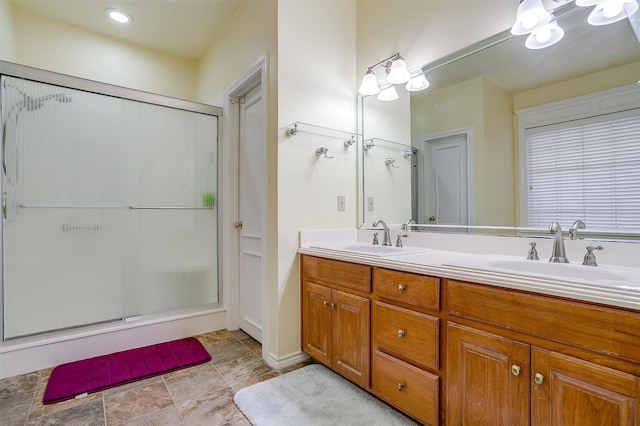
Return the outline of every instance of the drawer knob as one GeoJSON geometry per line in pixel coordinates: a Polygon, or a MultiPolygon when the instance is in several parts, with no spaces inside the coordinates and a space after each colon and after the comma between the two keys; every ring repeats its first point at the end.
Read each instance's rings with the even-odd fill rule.
{"type": "Polygon", "coordinates": [[[515,364],[511,366],[511,371],[514,376],[519,376],[521,371],[521,367],[515,364]]]}
{"type": "Polygon", "coordinates": [[[399,284],[398,287],[398,291],[401,293],[405,291],[406,290],[406,286],[401,284],[399,284]]]}
{"type": "Polygon", "coordinates": [[[400,391],[401,392],[404,388],[405,385],[402,383],[398,383],[397,387],[398,391],[400,391]]]}
{"type": "Polygon", "coordinates": [[[401,329],[400,328],[397,332],[397,336],[400,338],[401,338],[405,335],[405,331],[401,329]]]}
{"type": "Polygon", "coordinates": [[[534,376],[534,380],[535,384],[540,385],[542,384],[544,380],[544,376],[542,374],[538,373],[537,372],[534,376]]]}

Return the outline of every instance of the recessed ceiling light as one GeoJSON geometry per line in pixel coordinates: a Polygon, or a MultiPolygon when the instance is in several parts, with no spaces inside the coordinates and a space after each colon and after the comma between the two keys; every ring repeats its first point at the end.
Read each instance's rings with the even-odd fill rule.
{"type": "Polygon", "coordinates": [[[105,12],[111,19],[119,23],[128,23],[133,21],[133,18],[125,11],[120,9],[110,8],[109,8],[105,10],[105,12]]]}

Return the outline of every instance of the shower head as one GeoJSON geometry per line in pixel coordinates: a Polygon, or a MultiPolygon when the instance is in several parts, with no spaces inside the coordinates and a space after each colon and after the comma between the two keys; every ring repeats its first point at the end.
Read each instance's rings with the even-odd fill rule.
{"type": "Polygon", "coordinates": [[[58,93],[54,94],[46,95],[34,98],[23,93],[23,100],[20,102],[24,108],[28,111],[34,111],[41,108],[45,102],[52,99],[62,103],[67,103],[71,102],[71,96],[67,94],[63,93],[58,93]]]}

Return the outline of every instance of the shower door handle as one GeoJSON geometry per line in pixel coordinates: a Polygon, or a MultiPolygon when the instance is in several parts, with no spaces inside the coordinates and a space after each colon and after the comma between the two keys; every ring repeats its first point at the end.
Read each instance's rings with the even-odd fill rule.
{"type": "Polygon", "coordinates": [[[2,198],[2,207],[3,219],[5,219],[6,221],[7,215],[7,194],[8,193],[4,192],[2,198]]]}

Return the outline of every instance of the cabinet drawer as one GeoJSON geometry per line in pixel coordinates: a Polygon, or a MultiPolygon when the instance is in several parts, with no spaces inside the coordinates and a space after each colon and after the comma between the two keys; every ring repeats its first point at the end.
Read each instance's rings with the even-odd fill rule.
{"type": "Polygon", "coordinates": [[[372,386],[372,391],[381,398],[423,423],[429,425],[437,425],[439,409],[439,377],[380,352],[376,350],[373,357],[372,386]]]}
{"type": "Polygon", "coordinates": [[[302,258],[302,269],[303,281],[307,280],[324,283],[331,285],[371,293],[371,269],[369,266],[303,255],[302,258]]]}
{"type": "Polygon", "coordinates": [[[630,360],[636,363],[640,362],[640,312],[633,312],[574,301],[518,292],[453,280],[448,280],[447,285],[449,314],[471,319],[582,348],[597,351],[608,356],[630,360]]]}
{"type": "Polygon", "coordinates": [[[440,310],[440,279],[432,277],[384,269],[374,269],[374,288],[376,293],[379,297],[434,310],[440,310]]]}
{"type": "Polygon", "coordinates": [[[439,369],[439,319],[428,315],[376,301],[374,306],[373,317],[373,340],[376,348],[425,367],[439,369]]]}

